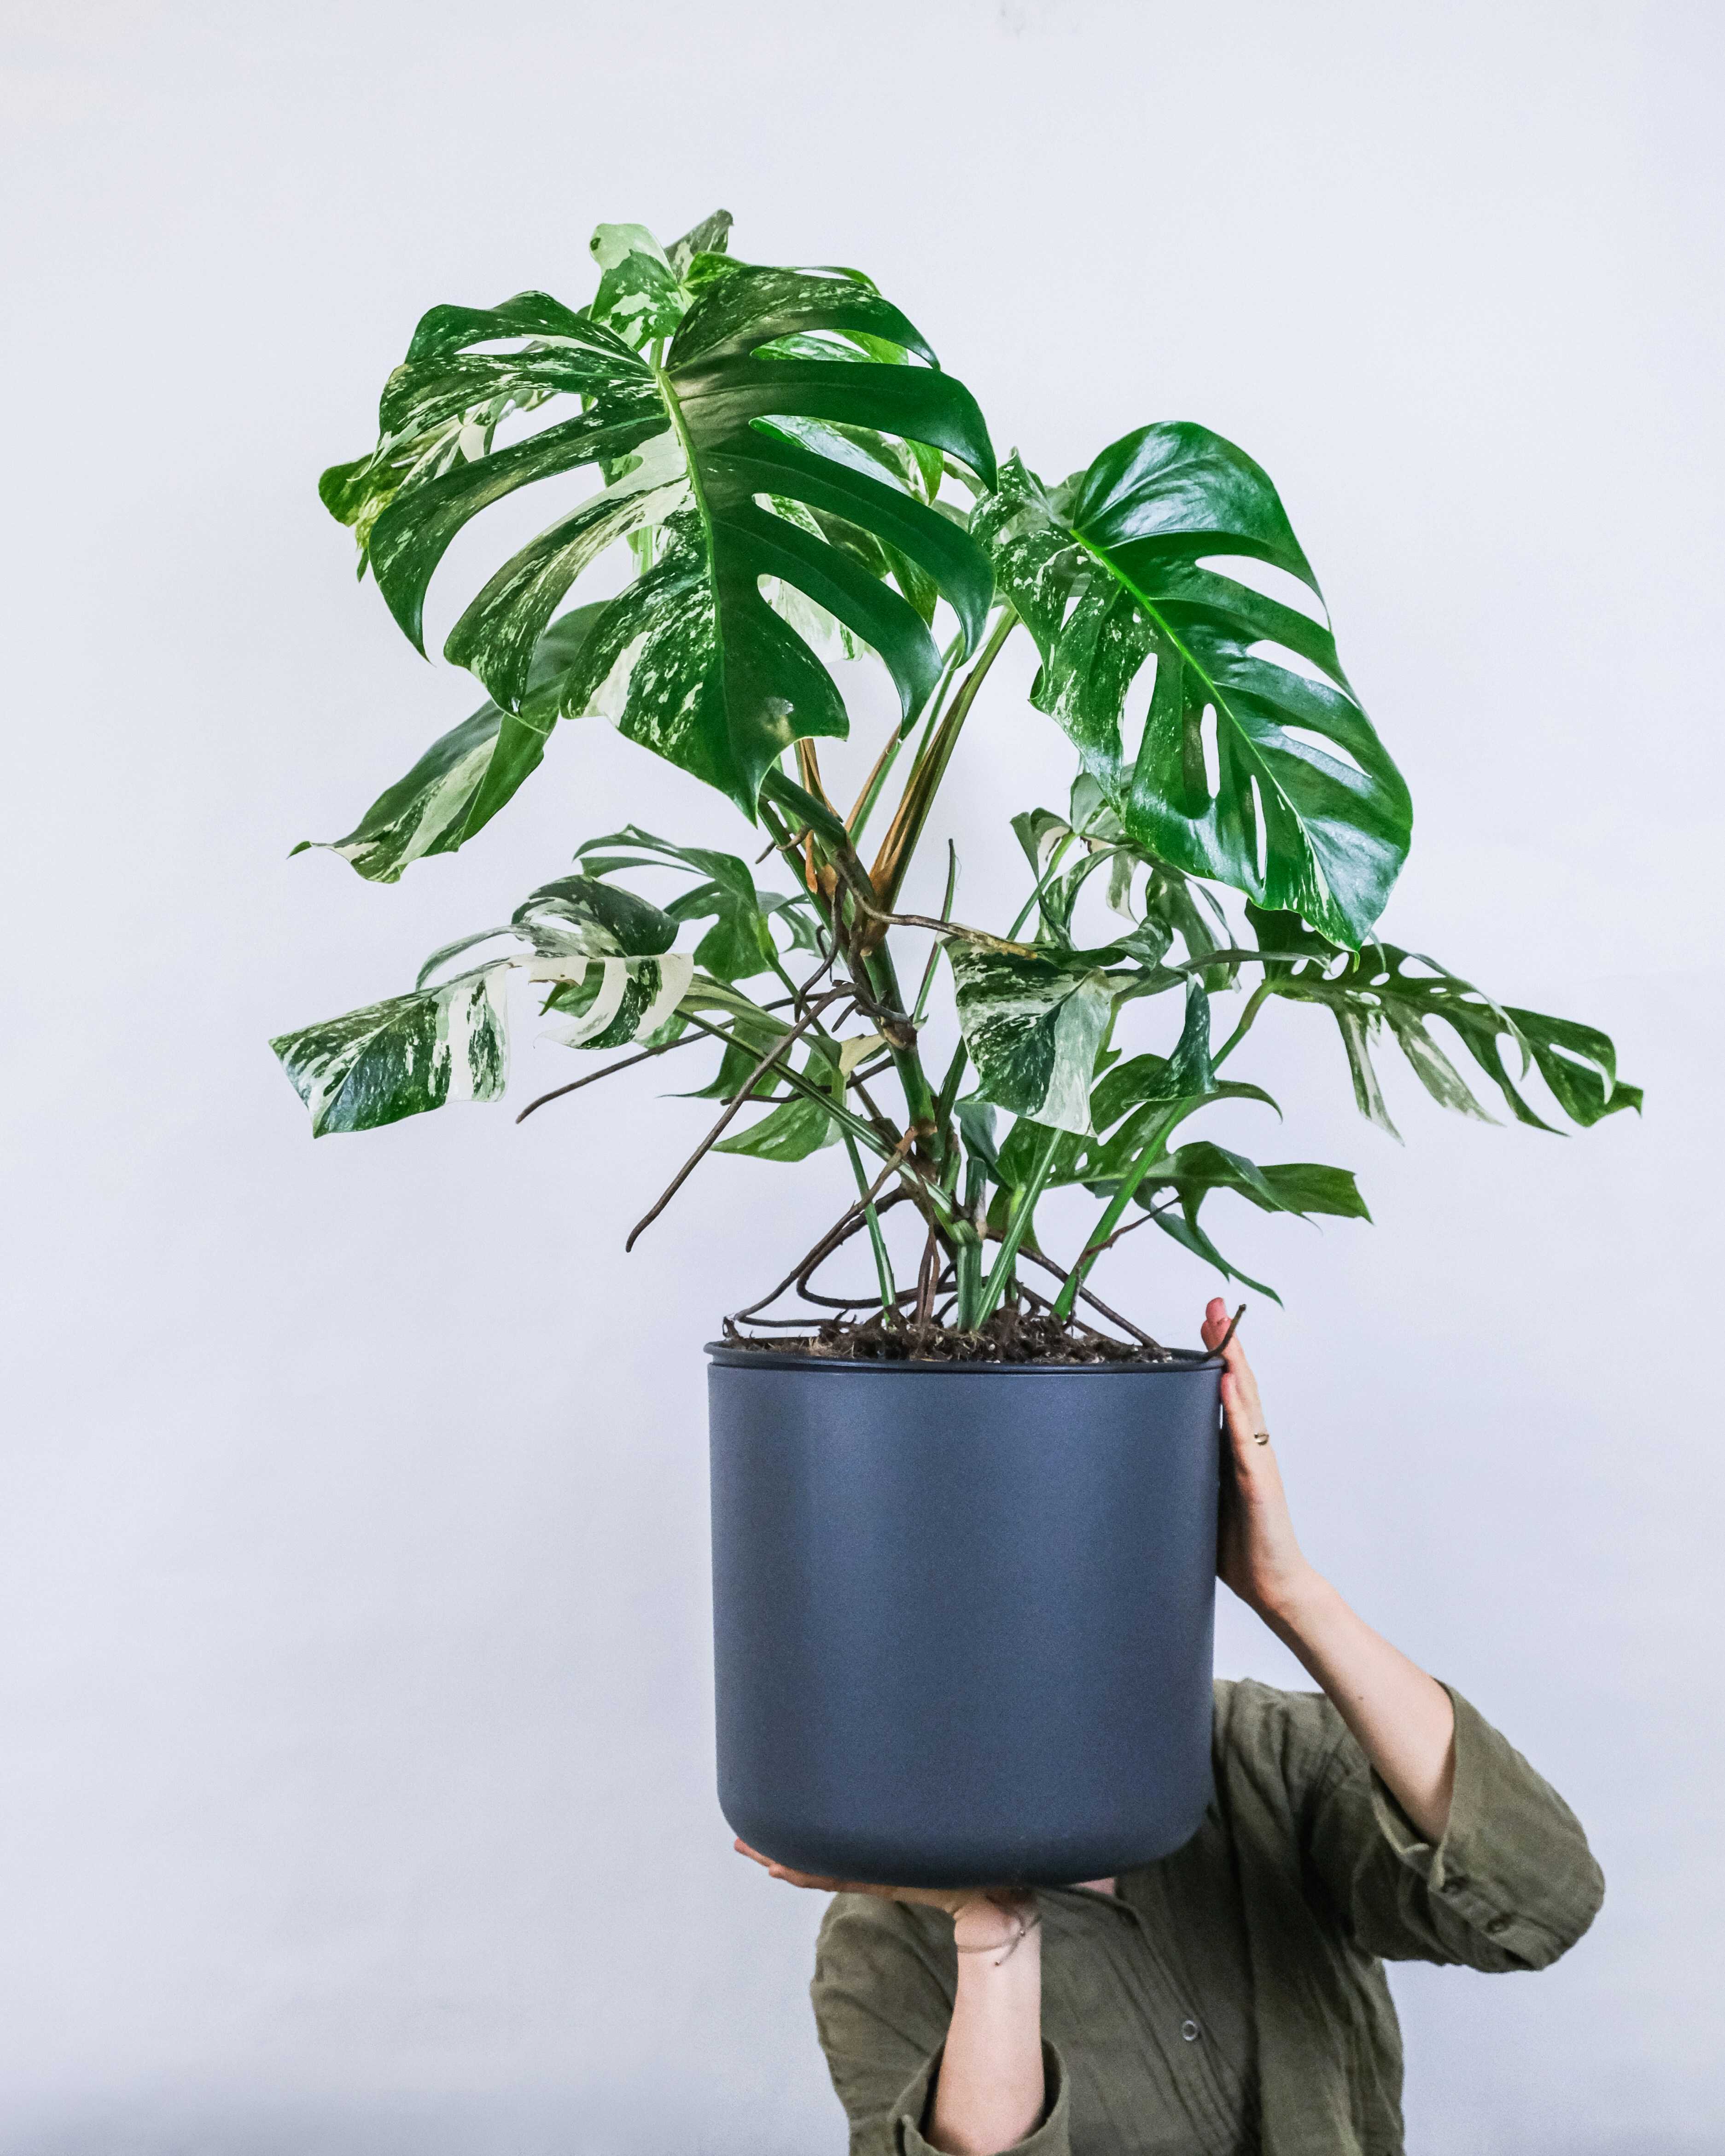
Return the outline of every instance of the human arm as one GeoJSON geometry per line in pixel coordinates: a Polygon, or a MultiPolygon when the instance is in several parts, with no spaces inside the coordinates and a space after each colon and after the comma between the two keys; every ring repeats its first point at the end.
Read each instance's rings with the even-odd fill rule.
{"type": "MultiPolygon", "coordinates": [[[[1230,1341],[1222,1387],[1230,1470],[1223,1482],[1217,1568],[1225,1583],[1262,1616],[1322,1686],[1325,1700],[1245,1684],[1231,1687],[1223,1756],[1255,1763],[1260,1790],[1272,1774],[1293,1808],[1289,1828],[1361,1947],[1388,1959],[1420,1958],[1498,1973],[1548,1967],[1584,1934],[1603,1902],[1604,1881],[1578,1820],[1556,1792],[1473,1707],[1421,1671],[1363,1622],[1304,1559],[1293,1530],[1273,1445],[1256,1440],[1268,1428],[1245,1356],[1230,1341]]],[[[1224,1306],[1213,1301],[1205,1317],[1205,1342],[1215,1345],[1227,1331],[1224,1306]]]]}
{"type": "Polygon", "coordinates": [[[1065,2156],[1064,2107],[1052,2104],[1040,2035],[1040,1940],[1032,1897],[1004,1890],[903,1889],[811,1876],[777,1863],[738,1841],[737,1850],[788,1884],[933,1912],[950,1920],[957,1959],[956,1989],[948,1994],[916,1951],[924,1928],[870,1919],[855,1905],[836,1904],[825,1928],[816,1986],[817,2014],[835,2083],[853,2122],[853,2150],[897,2156],[1000,2156],[1000,2151],[1027,2149],[1036,2156],[1065,2156]]]}
{"type": "MultiPolygon", "coordinates": [[[[1253,1374],[1237,1336],[1224,1348],[1221,1392],[1230,1473],[1224,1473],[1217,1568],[1224,1583],[1254,1609],[1299,1659],[1332,1702],[1372,1765],[1422,1836],[1432,1845],[1441,1840],[1449,1817],[1455,1774],[1455,1711],[1445,1689],[1366,1624],[1305,1558],[1295,1533],[1273,1443],[1260,1440],[1268,1430],[1253,1374]]],[[[1225,1306],[1216,1298],[1208,1306],[1203,1332],[1205,1346],[1214,1348],[1229,1330],[1225,1306]]]]}

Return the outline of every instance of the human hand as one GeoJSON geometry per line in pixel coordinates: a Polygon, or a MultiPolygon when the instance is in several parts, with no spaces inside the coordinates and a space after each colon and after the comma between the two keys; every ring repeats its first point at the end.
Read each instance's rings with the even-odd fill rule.
{"type": "MultiPolygon", "coordinates": [[[[1287,1622],[1317,1578],[1298,1544],[1253,1374],[1237,1335],[1224,1350],[1221,1400],[1234,1472],[1223,1477],[1218,1536],[1218,1574],[1232,1591],[1275,1627],[1287,1622]]],[[[1201,1332],[1206,1348],[1214,1349],[1229,1331],[1225,1304],[1219,1297],[1209,1302],[1201,1332]]]]}
{"type": "Polygon", "coordinates": [[[942,1909],[953,1919],[957,1942],[968,1950],[986,1951],[996,1946],[1010,1947],[1024,1934],[1031,1897],[1027,1891],[1004,1887],[988,1888],[926,1888],[892,1887],[802,1873],[778,1862],[737,1838],[732,1844],[736,1851],[765,1868],[772,1876],[798,1887],[834,1893],[859,1893],[885,1900],[942,1909]]]}

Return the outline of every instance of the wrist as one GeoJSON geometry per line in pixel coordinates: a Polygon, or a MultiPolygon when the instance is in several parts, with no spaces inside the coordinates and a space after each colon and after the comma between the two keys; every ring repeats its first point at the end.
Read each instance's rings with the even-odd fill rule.
{"type": "Polygon", "coordinates": [[[985,1895],[968,1902],[954,1913],[954,1941],[961,1956],[980,1962],[1028,1950],[1035,1936],[1038,1913],[1033,1892],[999,1901],[985,1895]]]}
{"type": "Polygon", "coordinates": [[[1299,1569],[1255,1599],[1255,1613],[1289,1645],[1307,1636],[1322,1622],[1327,1609],[1337,1599],[1334,1587],[1310,1565],[1302,1563],[1299,1569]]]}

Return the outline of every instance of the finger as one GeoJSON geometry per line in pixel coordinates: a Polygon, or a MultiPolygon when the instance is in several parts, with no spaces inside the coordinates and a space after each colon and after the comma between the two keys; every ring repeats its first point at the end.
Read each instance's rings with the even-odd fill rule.
{"type": "Polygon", "coordinates": [[[1255,1387],[1248,1389],[1231,1369],[1224,1370],[1220,1388],[1224,1423],[1238,1476],[1246,1484],[1261,1475],[1269,1461],[1271,1447],[1255,1387]]]}
{"type": "Polygon", "coordinates": [[[770,1876],[797,1887],[829,1891],[848,1891],[843,1882],[820,1876],[803,1874],[783,1865],[746,1844],[739,1837],[733,1841],[734,1850],[767,1870],[770,1876]]]}
{"type": "Polygon", "coordinates": [[[1256,1417],[1253,1429],[1263,1429],[1262,1411],[1256,1381],[1237,1331],[1222,1351],[1224,1394],[1230,1389],[1247,1416],[1256,1417]]]}
{"type": "Polygon", "coordinates": [[[1201,1337],[1207,1350],[1213,1350],[1227,1331],[1228,1317],[1225,1304],[1218,1297],[1211,1300],[1208,1305],[1201,1327],[1201,1337]]]}

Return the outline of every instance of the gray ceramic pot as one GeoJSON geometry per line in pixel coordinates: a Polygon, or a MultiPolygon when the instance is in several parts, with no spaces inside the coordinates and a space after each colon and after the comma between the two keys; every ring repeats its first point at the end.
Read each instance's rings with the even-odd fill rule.
{"type": "Polygon", "coordinates": [[[1106,1876],[1174,1851],[1196,1830],[1209,1800],[1219,1368],[1195,1357],[1147,1368],[856,1363],[713,1347],[709,1354],[719,1799],[741,1837],[796,1869],[899,1884],[1058,1883],[1106,1876]]]}

